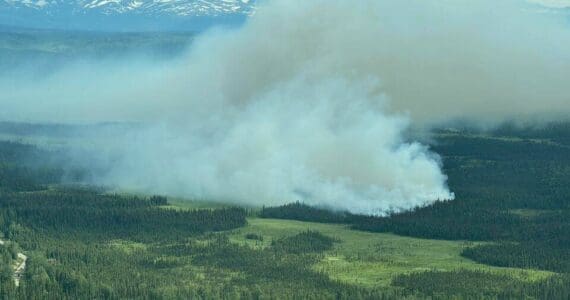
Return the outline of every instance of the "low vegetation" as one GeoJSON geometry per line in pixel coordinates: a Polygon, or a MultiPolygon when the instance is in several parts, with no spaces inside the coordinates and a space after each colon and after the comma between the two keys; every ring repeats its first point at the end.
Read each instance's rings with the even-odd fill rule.
{"type": "Polygon", "coordinates": [[[441,131],[435,149],[442,154],[451,187],[458,199],[385,217],[361,216],[294,203],[280,207],[267,207],[255,210],[181,199],[110,192],[96,188],[58,185],[64,173],[50,160],[37,159],[49,154],[32,146],[9,142],[0,142],[0,297],[10,299],[115,299],[120,298],[187,299],[238,298],[369,299],[436,298],[568,299],[570,291],[570,207],[568,198],[570,182],[570,152],[563,133],[549,133],[548,128],[526,137],[512,129],[501,128],[500,134],[441,131]],[[21,251],[28,257],[19,285],[15,286],[14,269],[21,251]]]}

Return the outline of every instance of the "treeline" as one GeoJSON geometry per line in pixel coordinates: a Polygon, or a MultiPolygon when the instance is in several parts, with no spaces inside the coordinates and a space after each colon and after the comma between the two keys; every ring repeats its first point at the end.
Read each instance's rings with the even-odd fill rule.
{"type": "Polygon", "coordinates": [[[13,193],[0,195],[0,225],[8,239],[17,238],[21,230],[15,224],[23,226],[36,232],[57,235],[74,235],[78,237],[92,238],[95,234],[108,238],[128,238],[143,241],[155,241],[176,236],[184,237],[190,234],[197,234],[209,231],[221,231],[240,227],[246,224],[246,210],[239,208],[226,208],[210,210],[183,210],[165,209],[158,207],[167,202],[163,197],[153,197],[146,199],[117,195],[108,195],[85,191],[76,191],[56,190],[31,193],[13,193]]]}
{"type": "Polygon", "coordinates": [[[4,241],[0,247],[0,297],[5,298],[9,298],[14,296],[16,292],[16,287],[13,278],[14,273],[12,267],[14,262],[17,258],[17,248],[14,243],[8,243],[4,241]]]}
{"type": "Polygon", "coordinates": [[[485,129],[469,126],[459,126],[454,129],[441,129],[434,131],[438,134],[445,135],[451,134],[455,135],[459,134],[478,135],[505,138],[515,138],[529,141],[536,140],[544,140],[562,144],[565,145],[570,145],[570,122],[566,121],[557,121],[544,124],[525,124],[510,122],[503,123],[495,128],[489,129],[485,129]]]}
{"type": "MultiPolygon", "coordinates": [[[[500,266],[532,268],[562,272],[570,272],[568,265],[570,248],[570,168],[570,148],[547,140],[513,140],[497,137],[445,133],[440,135],[432,147],[434,151],[442,155],[445,172],[449,177],[448,184],[457,197],[454,201],[437,202],[429,206],[391,215],[386,217],[358,216],[345,213],[335,213],[297,203],[261,210],[260,217],[292,219],[306,221],[350,224],[354,229],[378,232],[391,232],[402,235],[433,239],[482,241],[494,241],[493,245],[475,247],[465,251],[463,255],[480,262],[500,266]]],[[[546,139],[566,135],[570,132],[553,134],[554,128],[546,139]]],[[[568,127],[559,125],[555,128],[568,127]]]]}
{"type": "Polygon", "coordinates": [[[62,169],[50,164],[51,154],[34,146],[18,143],[6,141],[0,141],[0,192],[13,191],[11,192],[41,190],[46,185],[60,182],[64,175],[64,171],[62,169]]]}
{"type": "Polygon", "coordinates": [[[329,223],[347,223],[347,213],[341,212],[334,212],[330,210],[322,208],[314,207],[298,202],[296,202],[277,207],[262,207],[258,215],[263,218],[288,219],[292,220],[316,222],[329,223]]]}
{"type": "Polygon", "coordinates": [[[283,238],[272,242],[271,246],[277,251],[296,254],[307,253],[320,253],[332,249],[334,245],[339,240],[324,235],[317,231],[308,230],[291,237],[283,238]]]}
{"type": "Polygon", "coordinates": [[[16,165],[28,165],[31,160],[38,159],[43,157],[45,159],[46,153],[41,151],[36,147],[32,145],[24,144],[15,142],[7,141],[0,141],[0,161],[4,163],[9,162],[16,165]]]}
{"type": "Polygon", "coordinates": [[[450,271],[433,271],[418,272],[409,274],[400,275],[394,278],[393,285],[404,288],[407,291],[438,299],[570,299],[570,278],[566,275],[558,276],[553,276],[545,280],[531,281],[524,281],[509,275],[503,275],[485,271],[464,270],[450,271]]]}
{"type": "Polygon", "coordinates": [[[519,230],[523,220],[519,217],[504,211],[488,208],[481,208],[471,203],[453,202],[439,202],[430,206],[396,214],[386,217],[362,216],[358,218],[353,218],[351,223],[353,229],[376,232],[392,232],[397,234],[424,238],[452,240],[470,240],[474,241],[487,240],[501,240],[509,237],[519,230]]]}
{"type": "Polygon", "coordinates": [[[492,131],[494,135],[518,137],[518,138],[529,139],[548,139],[566,145],[570,145],[570,122],[553,122],[548,124],[533,126],[523,126],[507,123],[492,131]]]}
{"type": "Polygon", "coordinates": [[[543,243],[527,242],[529,243],[521,243],[503,242],[503,243],[480,246],[463,250],[462,255],[476,261],[491,265],[506,267],[528,268],[537,269],[548,270],[556,272],[570,272],[570,252],[567,248],[549,246],[543,243]]]}

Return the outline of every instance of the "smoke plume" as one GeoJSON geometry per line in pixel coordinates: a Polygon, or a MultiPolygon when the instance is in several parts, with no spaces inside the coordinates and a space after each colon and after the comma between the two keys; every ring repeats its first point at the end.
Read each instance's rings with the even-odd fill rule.
{"type": "MultiPolygon", "coordinates": [[[[32,81],[16,77],[0,80],[3,93],[1,118],[30,121],[75,122],[132,121],[146,125],[127,134],[106,133],[88,145],[96,152],[91,163],[105,166],[105,171],[95,182],[157,193],[256,205],[274,205],[297,201],[360,213],[379,214],[410,209],[454,197],[447,187],[439,158],[425,146],[408,140],[404,133],[411,126],[428,127],[457,119],[470,120],[485,124],[520,118],[552,119],[566,117],[570,111],[567,79],[570,74],[570,25],[564,15],[539,13],[534,6],[524,1],[378,0],[360,1],[336,0],[292,1],[266,1],[241,28],[212,30],[197,38],[186,56],[176,61],[162,64],[140,61],[75,64],[45,79],[32,81]]],[[[74,160],[81,161],[85,155],[78,155],[74,160]]]]}

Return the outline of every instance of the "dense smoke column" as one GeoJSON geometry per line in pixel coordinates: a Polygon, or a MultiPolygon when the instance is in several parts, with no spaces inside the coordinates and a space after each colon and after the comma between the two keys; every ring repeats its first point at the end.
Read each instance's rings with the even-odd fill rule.
{"type": "MultiPolygon", "coordinates": [[[[29,120],[110,121],[132,121],[145,124],[143,129],[122,137],[115,132],[101,132],[90,146],[94,148],[99,174],[93,182],[174,195],[255,205],[273,205],[298,201],[361,213],[379,214],[410,209],[454,197],[447,187],[439,158],[425,146],[409,140],[404,134],[409,126],[429,128],[435,124],[461,118],[488,125],[510,118],[535,118],[549,120],[570,114],[567,84],[570,67],[570,32],[567,19],[559,14],[541,13],[523,1],[455,1],[441,0],[367,1],[329,0],[301,1],[278,0],[265,2],[245,25],[239,28],[213,30],[196,39],[188,55],[173,64],[159,65],[152,62],[136,60],[127,63],[78,64],[41,82],[30,82],[16,78],[0,81],[6,106],[2,116],[29,120]]],[[[77,155],[75,160],[80,164],[85,155],[77,155]]]]}

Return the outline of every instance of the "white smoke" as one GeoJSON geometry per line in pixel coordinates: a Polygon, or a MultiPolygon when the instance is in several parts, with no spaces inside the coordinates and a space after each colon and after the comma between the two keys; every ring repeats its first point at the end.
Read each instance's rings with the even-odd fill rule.
{"type": "Polygon", "coordinates": [[[272,205],[298,201],[362,213],[380,214],[431,204],[434,200],[453,199],[436,155],[420,144],[405,141],[404,133],[410,124],[422,126],[463,118],[487,123],[524,116],[549,118],[568,115],[570,109],[567,83],[570,67],[570,26],[562,15],[535,14],[525,1],[375,0],[360,1],[336,0],[295,1],[276,0],[268,2],[240,29],[211,31],[197,39],[187,57],[173,65],[160,66],[115,64],[103,67],[99,64],[77,66],[41,82],[4,81],[6,114],[0,116],[39,121],[145,121],[151,128],[130,137],[115,138],[111,144],[97,145],[111,170],[97,182],[154,192],[258,205],[272,205]]]}
{"type": "Polygon", "coordinates": [[[203,117],[194,117],[179,125],[171,125],[144,132],[141,144],[132,144],[132,140],[127,140],[128,155],[120,159],[104,182],[108,184],[119,183],[124,186],[169,194],[189,195],[201,199],[211,199],[255,205],[275,205],[298,201],[361,213],[384,213],[388,211],[399,211],[453,197],[445,186],[446,178],[440,170],[437,158],[422,145],[402,142],[402,133],[408,124],[406,118],[386,115],[383,111],[385,98],[368,94],[372,85],[367,82],[356,84],[341,78],[312,81],[303,76],[288,82],[282,83],[268,91],[255,96],[239,107],[224,106],[207,112],[203,117]]]}

